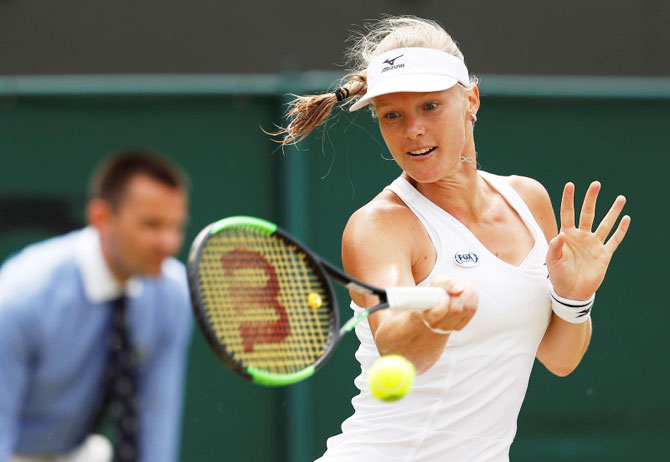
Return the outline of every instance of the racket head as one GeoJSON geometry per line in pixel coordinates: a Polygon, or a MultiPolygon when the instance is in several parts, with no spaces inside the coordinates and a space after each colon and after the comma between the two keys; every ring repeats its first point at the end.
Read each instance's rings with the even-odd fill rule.
{"type": "Polygon", "coordinates": [[[193,308],[197,322],[212,349],[226,366],[241,377],[263,385],[287,385],[308,378],[323,363],[336,344],[339,322],[338,309],[332,286],[316,256],[273,223],[253,217],[237,216],[223,219],[211,224],[201,231],[192,244],[188,261],[188,276],[193,308]]]}

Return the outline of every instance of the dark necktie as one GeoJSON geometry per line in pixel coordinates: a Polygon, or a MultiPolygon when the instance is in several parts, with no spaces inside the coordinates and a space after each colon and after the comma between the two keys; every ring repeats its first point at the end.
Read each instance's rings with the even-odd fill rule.
{"type": "Polygon", "coordinates": [[[138,434],[137,401],[138,389],[136,356],[134,352],[126,319],[126,301],[123,297],[112,301],[112,327],[108,339],[108,361],[106,371],[106,386],[105,403],[113,422],[115,438],[115,462],[135,462],[139,461],[138,444],[138,434]]]}

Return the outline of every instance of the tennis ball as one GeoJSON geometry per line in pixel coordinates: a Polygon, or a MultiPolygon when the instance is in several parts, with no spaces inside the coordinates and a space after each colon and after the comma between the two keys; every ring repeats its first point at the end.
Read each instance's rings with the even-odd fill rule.
{"type": "Polygon", "coordinates": [[[319,308],[322,304],[322,299],[321,297],[318,293],[314,292],[310,292],[308,296],[307,302],[311,308],[315,309],[319,308]]]}
{"type": "Polygon", "coordinates": [[[411,389],[416,373],[414,365],[404,357],[400,355],[386,355],[377,360],[370,369],[368,375],[368,383],[371,393],[377,398],[383,401],[391,402],[402,398],[411,389]]]}

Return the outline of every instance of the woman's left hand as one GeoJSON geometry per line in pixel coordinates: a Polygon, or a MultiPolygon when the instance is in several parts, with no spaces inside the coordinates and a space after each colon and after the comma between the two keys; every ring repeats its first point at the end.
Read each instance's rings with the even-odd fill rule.
{"type": "Polygon", "coordinates": [[[575,226],[574,194],[575,184],[567,183],[563,192],[560,215],[561,224],[559,234],[550,242],[546,260],[551,282],[557,295],[574,300],[587,300],[592,296],[602,283],[613,254],[626,235],[631,219],[627,215],[622,218],[616,230],[608,240],[607,238],[616,223],[626,201],[625,196],[618,196],[608,212],[594,232],[592,228],[595,216],[596,201],[601,185],[596,180],[590,186],[585,196],[579,219],[579,227],[575,226]]]}

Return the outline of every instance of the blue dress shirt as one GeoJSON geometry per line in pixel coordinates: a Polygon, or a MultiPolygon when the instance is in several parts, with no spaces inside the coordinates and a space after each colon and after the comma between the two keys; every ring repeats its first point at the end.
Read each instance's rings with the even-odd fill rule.
{"type": "Polygon", "coordinates": [[[192,326],[189,295],[184,266],[172,258],[164,262],[161,276],[134,278],[121,288],[112,276],[103,259],[97,232],[91,227],[27,247],[0,268],[0,461],[6,460],[9,454],[63,454],[75,448],[85,438],[101,397],[106,356],[106,334],[111,322],[110,301],[125,292],[127,299],[127,314],[131,337],[139,355],[139,408],[141,461],[146,462],[172,462],[178,459],[185,364],[192,326]]]}

